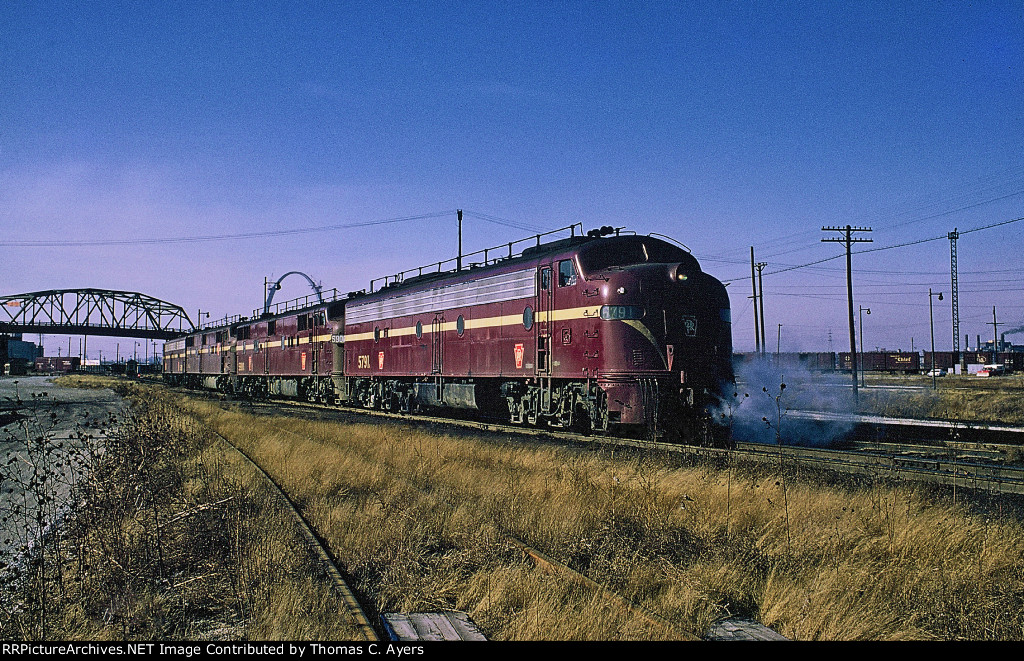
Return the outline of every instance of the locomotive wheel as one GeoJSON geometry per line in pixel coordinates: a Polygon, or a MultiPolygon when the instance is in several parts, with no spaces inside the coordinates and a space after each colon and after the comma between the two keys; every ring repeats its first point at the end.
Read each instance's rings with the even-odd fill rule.
{"type": "Polygon", "coordinates": [[[521,406],[526,423],[532,426],[537,426],[539,421],[538,408],[538,404],[537,397],[531,396],[531,394],[527,394],[522,397],[521,406]]]}
{"type": "Polygon", "coordinates": [[[585,435],[590,435],[593,430],[592,419],[589,411],[585,405],[581,402],[577,402],[570,420],[569,427],[573,432],[585,435]]]}

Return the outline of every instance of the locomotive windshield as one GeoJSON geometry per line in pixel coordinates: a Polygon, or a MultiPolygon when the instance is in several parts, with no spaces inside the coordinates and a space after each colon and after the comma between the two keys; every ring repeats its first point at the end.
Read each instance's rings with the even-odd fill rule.
{"type": "Polygon", "coordinates": [[[647,263],[685,263],[693,270],[699,270],[695,259],[688,253],[682,249],[657,239],[646,237],[619,237],[612,239],[604,239],[581,247],[579,257],[580,265],[586,274],[614,267],[622,267],[647,263]]]}

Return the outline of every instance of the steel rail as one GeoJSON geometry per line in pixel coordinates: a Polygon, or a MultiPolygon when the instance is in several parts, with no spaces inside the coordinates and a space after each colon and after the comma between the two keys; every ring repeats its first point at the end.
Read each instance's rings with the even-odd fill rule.
{"type": "Polygon", "coordinates": [[[690,455],[708,459],[722,459],[729,455],[755,461],[778,460],[780,451],[792,462],[798,461],[820,468],[856,474],[877,474],[881,472],[914,480],[1003,493],[1024,494],[1024,468],[996,466],[965,462],[921,458],[895,454],[876,454],[788,445],[740,442],[731,450],[602,435],[587,435],[551,428],[532,428],[503,423],[400,413],[289,400],[274,400],[274,404],[361,415],[452,426],[578,443],[590,443],[690,455]]]}
{"type": "MultiPolygon", "coordinates": [[[[627,612],[634,613],[649,623],[678,638],[692,641],[701,640],[700,637],[659,615],[624,597],[613,590],[563,563],[547,555],[511,534],[495,521],[490,521],[506,538],[510,545],[520,550],[540,568],[548,572],[554,571],[582,584],[593,590],[608,601],[614,603],[627,612]]],[[[407,486],[433,498],[454,511],[458,507],[435,492],[428,492],[418,485],[402,477],[392,474],[393,478],[403,483],[407,486]]],[[[312,440],[307,436],[265,421],[264,426],[307,440],[312,440]]],[[[293,402],[274,402],[274,404],[283,403],[295,404],[293,402]]]]}
{"type": "Polygon", "coordinates": [[[324,569],[331,580],[332,586],[342,600],[354,625],[364,640],[377,642],[380,638],[355,594],[351,589],[331,556],[292,500],[274,479],[253,459],[223,435],[211,429],[212,433],[223,442],[237,452],[250,466],[254,468],[279,495],[291,513],[308,546],[317,554],[324,569]]]}

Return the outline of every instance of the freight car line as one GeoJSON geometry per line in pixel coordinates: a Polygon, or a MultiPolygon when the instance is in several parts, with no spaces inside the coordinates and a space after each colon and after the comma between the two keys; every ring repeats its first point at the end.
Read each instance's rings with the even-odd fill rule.
{"type": "MultiPolygon", "coordinates": [[[[547,572],[557,572],[572,581],[582,583],[607,600],[617,605],[625,611],[634,613],[653,625],[684,640],[697,641],[699,637],[672,622],[625,598],[609,588],[545,554],[502,529],[497,522],[491,521],[499,529],[511,545],[521,550],[537,566],[547,572]]],[[[308,439],[302,435],[265,421],[264,426],[301,438],[308,439]]],[[[393,478],[414,489],[426,494],[427,492],[417,485],[396,475],[392,475],[393,478]]],[[[455,505],[440,497],[438,493],[431,491],[430,496],[451,509],[456,509],[455,505]]],[[[307,405],[311,408],[322,408],[317,405],[307,405]]],[[[280,402],[289,405],[296,404],[292,402],[280,402]]],[[[264,406],[273,406],[271,403],[264,406]]]]}
{"type": "Polygon", "coordinates": [[[254,468],[279,495],[290,511],[309,547],[319,556],[321,564],[330,578],[333,586],[345,605],[350,617],[363,639],[369,641],[378,641],[379,637],[366,615],[364,610],[332,558],[308,523],[285,492],[269,474],[250,457],[227,438],[211,429],[212,433],[228,446],[237,452],[248,464],[254,468]]]}

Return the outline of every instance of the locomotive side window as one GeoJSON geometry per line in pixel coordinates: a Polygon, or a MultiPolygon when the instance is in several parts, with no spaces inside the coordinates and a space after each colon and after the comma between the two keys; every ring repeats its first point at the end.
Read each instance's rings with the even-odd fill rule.
{"type": "Polygon", "coordinates": [[[527,306],[524,310],[523,317],[523,323],[524,329],[528,331],[532,328],[534,321],[534,312],[531,307],[527,306]]]}
{"type": "Polygon", "coordinates": [[[375,343],[379,342],[380,338],[380,328],[375,326],[374,331],[374,341],[375,343]]]}
{"type": "Polygon", "coordinates": [[[550,287],[550,277],[551,271],[548,267],[541,270],[540,277],[540,290],[548,290],[550,287]]]}
{"type": "Polygon", "coordinates": [[[421,321],[417,321],[416,326],[416,335],[417,339],[421,339],[423,334],[423,326],[421,321]]]}
{"type": "Polygon", "coordinates": [[[457,332],[460,337],[464,335],[465,329],[465,321],[463,316],[459,315],[457,319],[456,326],[457,332]]]}
{"type": "Polygon", "coordinates": [[[572,286],[576,284],[576,272],[574,264],[572,260],[563,260],[559,262],[559,274],[558,278],[560,287],[572,286]]]}

